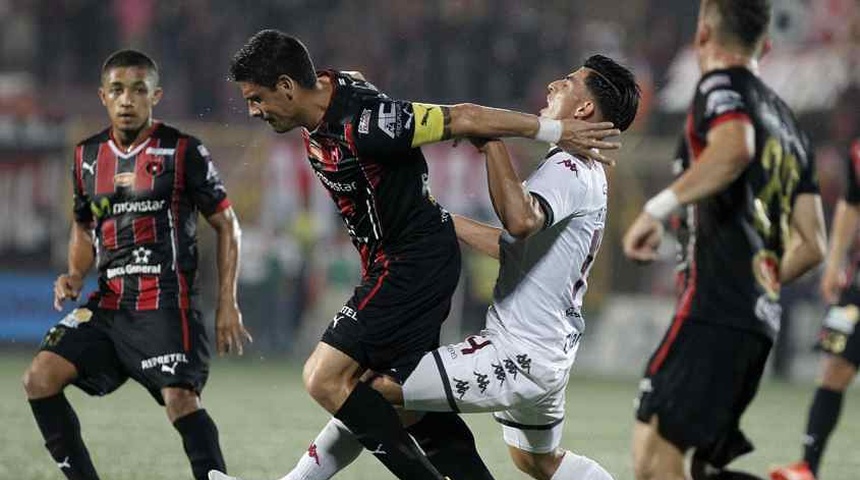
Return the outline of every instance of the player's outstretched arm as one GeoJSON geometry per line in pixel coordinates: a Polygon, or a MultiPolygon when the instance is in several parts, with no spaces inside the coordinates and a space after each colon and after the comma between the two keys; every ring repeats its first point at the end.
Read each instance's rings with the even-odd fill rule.
{"type": "Polygon", "coordinates": [[[819,264],[824,258],[826,246],[826,237],[821,200],[819,194],[799,194],[795,202],[790,221],[790,238],[780,264],[780,283],[785,284],[791,282],[819,264]]]}
{"type": "Polygon", "coordinates": [[[456,234],[459,240],[482,253],[497,259],[499,258],[499,240],[502,230],[492,226],[484,224],[460,215],[454,214],[453,218],[456,234]]]}
{"type": "Polygon", "coordinates": [[[501,140],[473,140],[472,142],[486,157],[489,193],[493,207],[504,228],[514,237],[521,239],[529,236],[541,230],[545,226],[546,216],[542,209],[538,200],[524,187],[513,166],[507,148],[501,140]]]}
{"type": "Polygon", "coordinates": [[[824,301],[830,304],[836,303],[845,283],[844,272],[844,263],[847,257],[849,249],[853,243],[857,229],[860,224],[860,204],[850,203],[844,199],[840,199],[836,207],[831,228],[830,243],[826,256],[825,270],[822,276],[820,284],[820,292],[824,301]]]}
{"type": "Polygon", "coordinates": [[[243,345],[245,341],[251,342],[252,338],[243,325],[241,313],[238,306],[236,293],[239,267],[239,257],[241,230],[234,210],[230,207],[211,215],[206,219],[216,232],[217,238],[217,264],[219,280],[218,306],[216,316],[216,326],[217,348],[219,354],[234,352],[243,355],[243,345]]]}
{"type": "Polygon", "coordinates": [[[68,260],[68,272],[60,275],[55,282],[54,289],[54,308],[59,312],[62,308],[62,302],[67,299],[75,300],[79,297],[85,275],[92,267],[95,261],[93,233],[89,226],[76,221],[72,225],[70,234],[68,260]]]}

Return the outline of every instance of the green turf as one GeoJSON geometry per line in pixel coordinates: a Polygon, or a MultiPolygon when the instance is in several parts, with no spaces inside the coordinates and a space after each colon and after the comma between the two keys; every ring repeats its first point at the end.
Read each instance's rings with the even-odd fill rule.
{"type": "MultiPolygon", "coordinates": [[[[302,390],[298,365],[275,361],[217,361],[203,400],[220,428],[223,448],[231,470],[249,480],[278,478],[292,465],[327,418],[302,390]]],[[[103,479],[190,479],[190,472],[177,435],[162,411],[140,387],[131,382],[107,398],[88,398],[72,387],[68,394],[80,417],[84,436],[103,479]]],[[[629,443],[636,379],[604,379],[575,375],[568,390],[568,408],[564,444],[569,448],[597,459],[619,480],[632,478],[629,443]]],[[[0,479],[58,479],[62,477],[44,449],[18,381],[30,358],[18,354],[0,356],[0,416],[3,420],[0,432],[0,479]]],[[[738,465],[762,474],[770,463],[791,461],[799,452],[799,441],[812,386],[767,383],[745,418],[744,427],[759,449],[738,465]]],[[[860,437],[860,400],[848,399],[839,428],[831,443],[822,478],[826,480],[855,480],[860,478],[860,456],[856,444],[860,437]]],[[[475,432],[483,456],[498,480],[523,478],[510,463],[497,426],[488,415],[472,415],[466,418],[475,432]]],[[[377,479],[392,478],[370,455],[364,455],[338,478],[351,479],[377,479]]]]}

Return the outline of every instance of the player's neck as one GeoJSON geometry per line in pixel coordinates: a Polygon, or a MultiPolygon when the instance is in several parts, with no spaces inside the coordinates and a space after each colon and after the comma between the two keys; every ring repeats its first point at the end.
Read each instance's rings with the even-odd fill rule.
{"type": "Polygon", "coordinates": [[[745,68],[749,70],[755,74],[759,73],[758,61],[755,56],[740,53],[727,49],[714,49],[704,56],[700,64],[702,76],[712,71],[738,67],[745,68]]]}
{"type": "Polygon", "coordinates": [[[313,89],[302,94],[308,95],[307,104],[308,106],[306,114],[307,118],[303,125],[310,130],[315,130],[322,122],[325,115],[330,105],[334,91],[334,87],[329,76],[324,75],[319,77],[317,83],[313,89]]]}
{"type": "Polygon", "coordinates": [[[151,117],[139,130],[133,131],[128,131],[120,130],[115,127],[112,127],[111,132],[111,136],[118,148],[127,152],[131,150],[138,145],[148,137],[152,131],[153,123],[151,117]]]}

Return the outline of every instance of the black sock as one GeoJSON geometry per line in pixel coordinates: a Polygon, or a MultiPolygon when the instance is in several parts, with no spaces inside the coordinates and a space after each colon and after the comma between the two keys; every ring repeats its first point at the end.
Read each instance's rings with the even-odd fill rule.
{"type": "Polygon", "coordinates": [[[463,420],[456,413],[429,412],[421,420],[407,429],[419,444],[432,464],[443,474],[449,476],[453,479],[474,480],[493,480],[492,476],[477,451],[473,435],[463,420]]]}
{"type": "Polygon", "coordinates": [[[33,414],[44,439],[46,447],[63,474],[70,480],[98,480],[98,476],[90,458],[88,451],[81,436],[80,424],[77,416],[62,392],[54,396],[29,401],[33,414]]]}
{"type": "Polygon", "coordinates": [[[838,421],[841,411],[843,396],[843,392],[830,390],[820,386],[816,391],[812,404],[810,408],[804,444],[804,459],[808,464],[811,471],[817,476],[819,465],[829,437],[838,421]]]}
{"type": "Polygon", "coordinates": [[[208,471],[214,469],[227,473],[219,443],[218,430],[214,422],[208,414],[205,409],[199,409],[174,421],[173,425],[180,434],[183,441],[183,446],[191,464],[193,475],[196,480],[207,480],[208,471]]]}
{"type": "Polygon", "coordinates": [[[363,382],[359,382],[334,416],[350,429],[362,445],[369,450],[398,478],[412,480],[439,480],[443,478],[421,451],[403,427],[393,407],[377,392],[363,382]]]}

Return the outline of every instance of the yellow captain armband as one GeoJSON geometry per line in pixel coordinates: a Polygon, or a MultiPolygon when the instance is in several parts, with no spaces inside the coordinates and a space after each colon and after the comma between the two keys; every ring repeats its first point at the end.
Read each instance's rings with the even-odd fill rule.
{"type": "Polygon", "coordinates": [[[441,106],[430,104],[412,103],[413,109],[415,126],[411,144],[412,147],[417,147],[429,143],[437,142],[443,139],[448,126],[449,119],[445,108],[441,106]]]}

